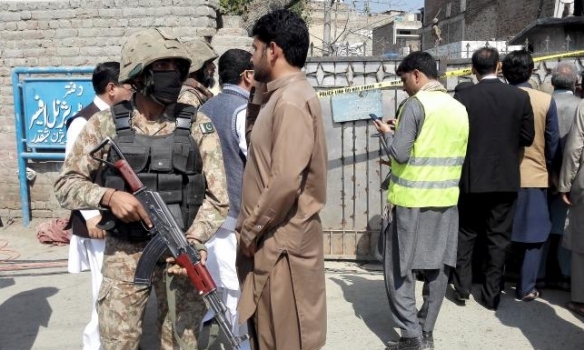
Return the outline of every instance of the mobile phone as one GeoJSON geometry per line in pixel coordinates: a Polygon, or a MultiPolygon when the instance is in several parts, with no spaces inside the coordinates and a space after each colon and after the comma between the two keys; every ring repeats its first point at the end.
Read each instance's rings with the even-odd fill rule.
{"type": "Polygon", "coordinates": [[[380,117],[373,113],[371,113],[369,114],[370,118],[374,121],[379,120],[381,120],[381,117],[380,117]]]}

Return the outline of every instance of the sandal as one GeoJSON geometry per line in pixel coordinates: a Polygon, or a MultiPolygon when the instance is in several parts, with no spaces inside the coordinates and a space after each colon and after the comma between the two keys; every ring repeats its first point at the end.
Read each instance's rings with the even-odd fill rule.
{"type": "Polygon", "coordinates": [[[566,305],[567,309],[580,316],[584,317],[584,304],[582,303],[572,302],[568,302],[566,305]]]}
{"type": "Polygon", "coordinates": [[[529,293],[521,298],[520,300],[525,302],[532,301],[542,296],[539,290],[535,289],[529,293]]]}

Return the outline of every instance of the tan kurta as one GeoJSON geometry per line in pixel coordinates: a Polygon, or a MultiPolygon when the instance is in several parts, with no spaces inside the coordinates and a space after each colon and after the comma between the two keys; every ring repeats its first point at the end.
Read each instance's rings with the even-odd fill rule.
{"type": "MultiPolygon", "coordinates": [[[[292,285],[295,305],[289,305],[289,309],[296,309],[299,322],[301,348],[305,350],[318,349],[324,345],[326,337],[326,303],[322,228],[318,212],[324,207],[326,196],[327,155],[320,103],[313,89],[306,79],[302,72],[268,83],[267,100],[253,127],[248,157],[243,179],[241,211],[236,231],[240,233],[240,245],[249,246],[253,241],[258,247],[253,259],[245,258],[238,252],[238,270],[242,284],[242,295],[239,306],[240,322],[248,320],[257,310],[257,304],[269,278],[271,285],[282,283],[292,285]],[[291,278],[272,273],[274,265],[282,254],[287,254],[291,278]]],[[[286,327],[287,319],[272,320],[278,326],[272,330],[275,334],[290,332],[295,326],[286,327]]],[[[277,296],[272,289],[271,300],[275,301],[285,299],[285,295],[277,296]]],[[[285,318],[278,314],[272,314],[272,318],[285,318]]]]}
{"type": "Polygon", "coordinates": [[[537,90],[526,87],[519,87],[529,94],[534,116],[535,137],[531,146],[525,148],[524,153],[520,164],[521,188],[545,188],[549,187],[548,172],[546,165],[545,149],[546,145],[546,124],[548,112],[552,101],[551,95],[537,90]]]}

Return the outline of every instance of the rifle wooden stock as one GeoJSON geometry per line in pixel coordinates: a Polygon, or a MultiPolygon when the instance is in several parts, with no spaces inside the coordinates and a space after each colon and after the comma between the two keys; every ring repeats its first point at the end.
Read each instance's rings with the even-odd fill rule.
{"type": "Polygon", "coordinates": [[[199,293],[204,295],[209,293],[215,290],[216,286],[210,274],[206,268],[199,261],[194,264],[191,261],[188,254],[183,254],[175,258],[177,263],[182,267],[186,269],[189,278],[199,293]]]}
{"type": "Polygon", "coordinates": [[[119,159],[113,164],[118,170],[121,174],[124,179],[132,192],[134,193],[143,188],[145,188],[143,184],[129,164],[126,159],[119,159]]]}

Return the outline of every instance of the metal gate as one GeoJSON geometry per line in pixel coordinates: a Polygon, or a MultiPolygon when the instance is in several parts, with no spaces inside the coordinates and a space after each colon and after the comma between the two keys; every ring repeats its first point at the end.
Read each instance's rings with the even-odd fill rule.
{"type": "MultiPolygon", "coordinates": [[[[357,120],[337,123],[333,122],[332,98],[324,96],[321,100],[328,151],[327,203],[321,213],[324,233],[324,250],[326,259],[371,260],[380,230],[381,214],[386,202],[386,191],[380,190],[380,185],[390,168],[380,162],[382,156],[379,139],[376,130],[367,116],[357,120]]],[[[313,86],[320,90],[355,85],[361,85],[394,80],[398,78],[394,73],[397,62],[378,58],[356,57],[358,60],[347,57],[331,58],[311,58],[306,67],[306,73],[313,86]]],[[[381,91],[383,115],[384,119],[393,116],[399,102],[407,96],[403,91],[394,89],[381,91]]]]}

